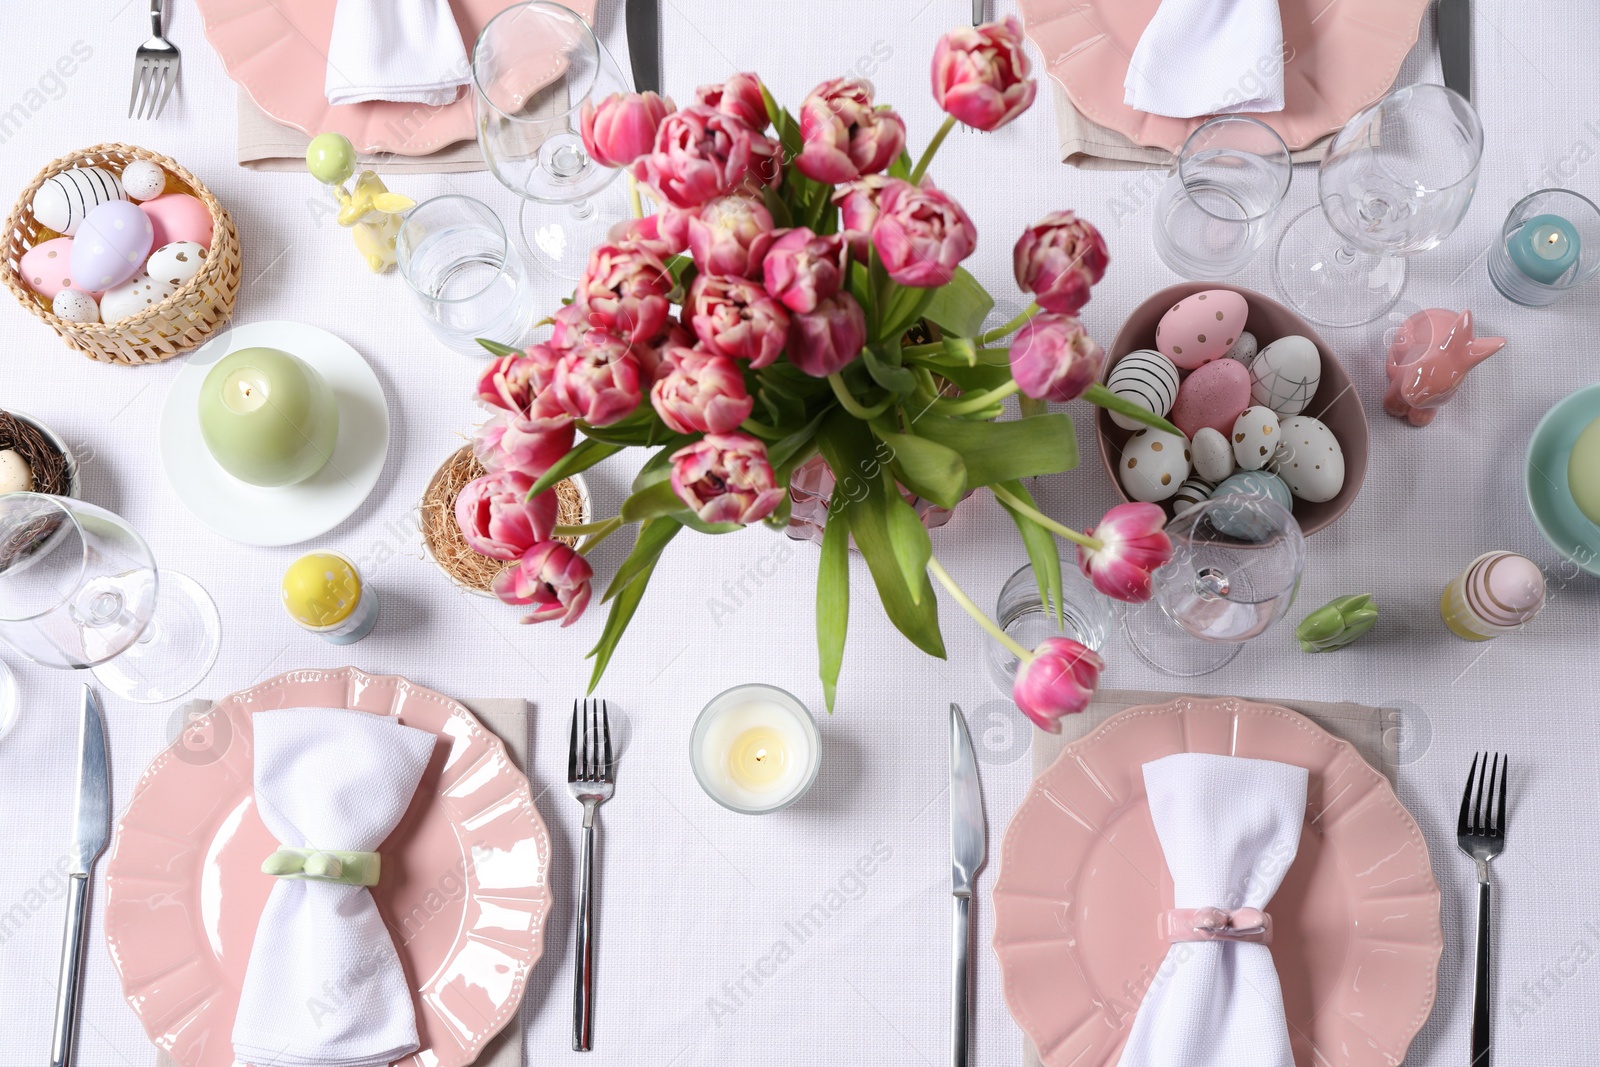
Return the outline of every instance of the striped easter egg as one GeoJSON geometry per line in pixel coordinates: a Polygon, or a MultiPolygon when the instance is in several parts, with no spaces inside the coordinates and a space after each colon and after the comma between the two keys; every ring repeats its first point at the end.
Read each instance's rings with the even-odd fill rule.
{"type": "MultiPolygon", "coordinates": [[[[1163,417],[1170,411],[1178,393],[1179,375],[1176,365],[1165,356],[1155,350],[1140,350],[1127,354],[1114,365],[1106,383],[1108,390],[1163,417]]],[[[1144,425],[1129,416],[1114,412],[1108,412],[1114,423],[1124,429],[1136,430],[1144,425]]]]}
{"type": "Polygon", "coordinates": [[[1200,478],[1189,478],[1181,484],[1178,491],[1172,498],[1172,511],[1175,517],[1211,497],[1214,487],[1200,478]]]}
{"type": "Polygon", "coordinates": [[[98,167],[70,169],[47,179],[35,194],[31,206],[35,219],[43,226],[66,235],[73,235],[89,212],[104,203],[129,199],[115,174],[98,167]]]}

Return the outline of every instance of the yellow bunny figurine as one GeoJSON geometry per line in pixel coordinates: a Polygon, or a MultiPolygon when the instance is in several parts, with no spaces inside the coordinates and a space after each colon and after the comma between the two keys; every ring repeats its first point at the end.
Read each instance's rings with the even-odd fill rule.
{"type": "Polygon", "coordinates": [[[395,246],[403,215],[416,204],[410,198],[388,191],[383,181],[373,171],[364,171],[356,179],[353,193],[343,185],[354,174],[356,158],[353,146],[345,136],[335,133],[322,133],[312,140],[307,151],[307,168],[316,179],[329,186],[339,206],[337,223],[351,230],[357,249],[373,273],[382,273],[395,263],[395,246]]]}

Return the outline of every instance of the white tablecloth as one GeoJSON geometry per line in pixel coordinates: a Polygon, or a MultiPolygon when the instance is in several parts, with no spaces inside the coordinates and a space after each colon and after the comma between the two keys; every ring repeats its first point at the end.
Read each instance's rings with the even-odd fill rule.
{"type": "MultiPolygon", "coordinates": [[[[149,26],[137,0],[94,0],[64,19],[62,5],[6,5],[14,57],[0,65],[0,190],[19,190],[39,166],[72,147],[123,139],[172,155],[204,179],[239,221],[246,273],[235,320],[302,319],[349,339],[379,370],[395,422],[389,465],[371,499],[350,521],[304,548],[256,550],[226,542],[191,519],[158,469],[156,426],[177,365],[118,370],[79,358],[19,308],[1,308],[0,403],[47,419],[85,459],[85,495],[132,520],[163,563],[200,579],[221,608],[226,639],[215,670],[196,695],[216,696],[295,667],[353,664],[455,693],[525,695],[538,705],[532,778],[555,839],[556,908],[548,951],[529,984],[528,1062],[690,1067],[940,1063],[946,1059],[949,949],[945,706],[955,699],[974,717],[995,846],[1027,782],[1026,740],[985,674],[982,633],[947,597],[940,601],[950,660],[928,660],[896,635],[875,603],[860,560],[838,712],[822,721],[826,760],[816,790],[794,810],[758,819],[726,813],[698,790],[686,759],[689,723],[710,695],[744,680],[780,684],[820,708],[812,631],[814,549],[762,531],[674,542],[601,690],[628,723],[617,797],[602,813],[595,1053],[570,1052],[572,874],[578,810],[562,784],[570,702],[583,691],[603,611],[568,629],[519,627],[516,610],[456,593],[420,553],[414,509],[430,473],[477,419],[469,389],[479,364],[430,342],[398,276],[369,276],[309,176],[248,174],[233,163],[234,93],[188,2],[174,2],[169,36],[184,49],[184,86],[156,123],[124,119],[132,50],[149,26]],[[345,551],[381,590],[385,615],[364,643],[341,650],[295,630],[277,604],[282,568],[309,546],[345,551]]],[[[1547,311],[1521,310],[1494,294],[1484,253],[1512,201],[1543,185],[1598,191],[1600,70],[1582,60],[1600,32],[1600,13],[1558,0],[1480,0],[1476,20],[1477,94],[1488,141],[1477,198],[1459,232],[1412,265],[1410,305],[1472,306],[1481,332],[1511,338],[1430,429],[1415,430],[1381,413],[1382,326],[1326,331],[1355,380],[1372,423],[1372,460],[1363,492],[1346,517],[1314,539],[1292,622],[1335,595],[1369,591],[1383,607],[1379,630],[1353,650],[1306,657],[1282,626],[1194,689],[1395,704],[1407,710],[1400,792],[1427,832],[1443,894],[1446,943],[1437,1006],[1407,1062],[1444,1067],[1468,1056],[1473,872],[1453,844],[1454,808],[1474,748],[1512,754],[1511,844],[1497,865],[1496,1063],[1591,1064],[1600,1041],[1600,905],[1594,901],[1599,584],[1563,562],[1538,536],[1521,497],[1522,450],[1537,419],[1555,400],[1595,377],[1595,289],[1547,311]],[[1477,646],[1448,635],[1436,612],[1441,587],[1482,550],[1523,551],[1547,568],[1552,600],[1529,633],[1477,646]]],[[[926,70],[937,36],[969,15],[967,0],[667,0],[662,4],[666,89],[682,103],[696,84],[752,68],[792,107],[815,82],[845,71],[870,77],[908,119],[915,148],[936,128],[926,70]]],[[[63,908],[59,876],[70,814],[77,679],[27,664],[5,651],[23,692],[23,716],[0,749],[0,1067],[46,1061],[63,908]]],[[[1022,227],[1052,209],[1074,207],[1105,230],[1113,262],[1085,317],[1106,344],[1131,306],[1175,279],[1149,248],[1156,174],[1082,173],[1059,164],[1049,92],[1030,113],[997,135],[953,134],[932,173],[969,208],[983,236],[969,267],[1014,310],[1009,249],[1022,227]]],[[[935,551],[978,601],[989,604],[1024,554],[1000,510],[980,495],[934,536],[935,551]]],[[[79,1064],[146,1067],[152,1052],[119,990],[101,935],[96,887],[79,1064]]],[[[980,902],[975,1064],[1017,1064],[1020,1038],[1002,1003],[989,937],[991,865],[980,902]]],[[[175,735],[175,709],[111,701],[107,707],[119,806],[147,761],[175,735]]],[[[1046,511],[1075,526],[1092,522],[1114,499],[1082,420],[1083,470],[1039,484],[1046,511]]],[[[407,196],[465,191],[512,215],[515,199],[485,174],[397,180],[407,196]]],[[[1113,638],[1107,684],[1174,689],[1113,638]]],[[[1438,80],[1430,18],[1403,78],[1438,80]]],[[[1279,223],[1315,201],[1315,171],[1299,169],[1279,223]]],[[[627,471],[593,475],[602,513],[617,505],[627,471]]],[[[1236,281],[1272,294],[1271,256],[1264,252],[1236,281]]],[[[601,0],[601,32],[622,52],[619,0],[601,0]]],[[[625,546],[606,546],[597,567],[613,571],[625,546]]]]}

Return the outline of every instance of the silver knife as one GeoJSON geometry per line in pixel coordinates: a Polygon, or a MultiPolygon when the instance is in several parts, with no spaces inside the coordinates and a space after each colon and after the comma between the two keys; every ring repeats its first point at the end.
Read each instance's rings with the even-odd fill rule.
{"type": "Polygon", "coordinates": [[[51,1067],[67,1067],[72,1059],[84,945],[88,915],[88,890],[94,864],[107,845],[111,821],[111,802],[106,740],[100,704],[94,691],[86,685],[83,692],[80,720],[77,789],[72,838],[69,848],[67,911],[58,983],[54,1034],[52,1042],[51,1067]]]}
{"type": "Polygon", "coordinates": [[[987,833],[976,758],[965,719],[959,706],[950,704],[950,774],[952,889],[954,899],[952,1029],[952,1067],[966,1067],[968,1060],[968,1026],[970,1014],[970,911],[977,874],[986,861],[987,833]]]}
{"type": "Polygon", "coordinates": [[[659,48],[659,19],[658,0],[626,0],[625,13],[626,32],[635,91],[660,93],[662,89],[659,48]]]}
{"type": "Polygon", "coordinates": [[[1470,0],[1439,0],[1436,11],[1436,32],[1445,85],[1471,101],[1471,11],[1470,0]]]}

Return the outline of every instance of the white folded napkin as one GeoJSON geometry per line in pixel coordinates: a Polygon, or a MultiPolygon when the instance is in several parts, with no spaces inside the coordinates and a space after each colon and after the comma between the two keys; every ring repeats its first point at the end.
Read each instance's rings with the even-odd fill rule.
{"type": "MultiPolygon", "coordinates": [[[[277,877],[259,923],[247,967],[232,1037],[236,1059],[257,1067],[382,1067],[419,1049],[413,1000],[393,941],[367,887],[277,877]]],[[[283,847],[375,852],[404,815],[435,746],[436,736],[373,713],[332,709],[286,709],[253,715],[255,799],[261,818],[283,847]]]]}
{"type": "Polygon", "coordinates": [[[448,0],[337,0],[326,70],[325,94],[330,104],[340,105],[370,101],[412,102],[440,107],[455,100],[461,87],[469,82],[472,69],[448,0]]]}
{"type": "Polygon", "coordinates": [[[1125,103],[1137,110],[1158,115],[1184,118],[1223,113],[1254,113],[1280,111],[1284,106],[1284,43],[1278,0],[1163,0],[1135,48],[1125,80],[1125,103]]]}
{"type": "MultiPolygon", "coordinates": [[[[1308,772],[1303,768],[1270,761],[1184,752],[1143,765],[1150,812],[1174,883],[1174,909],[1265,909],[1296,856],[1305,810],[1308,772]]],[[[1138,1010],[1118,1067],[1294,1067],[1281,989],[1268,944],[1219,939],[1173,942],[1138,1010]]]]}

